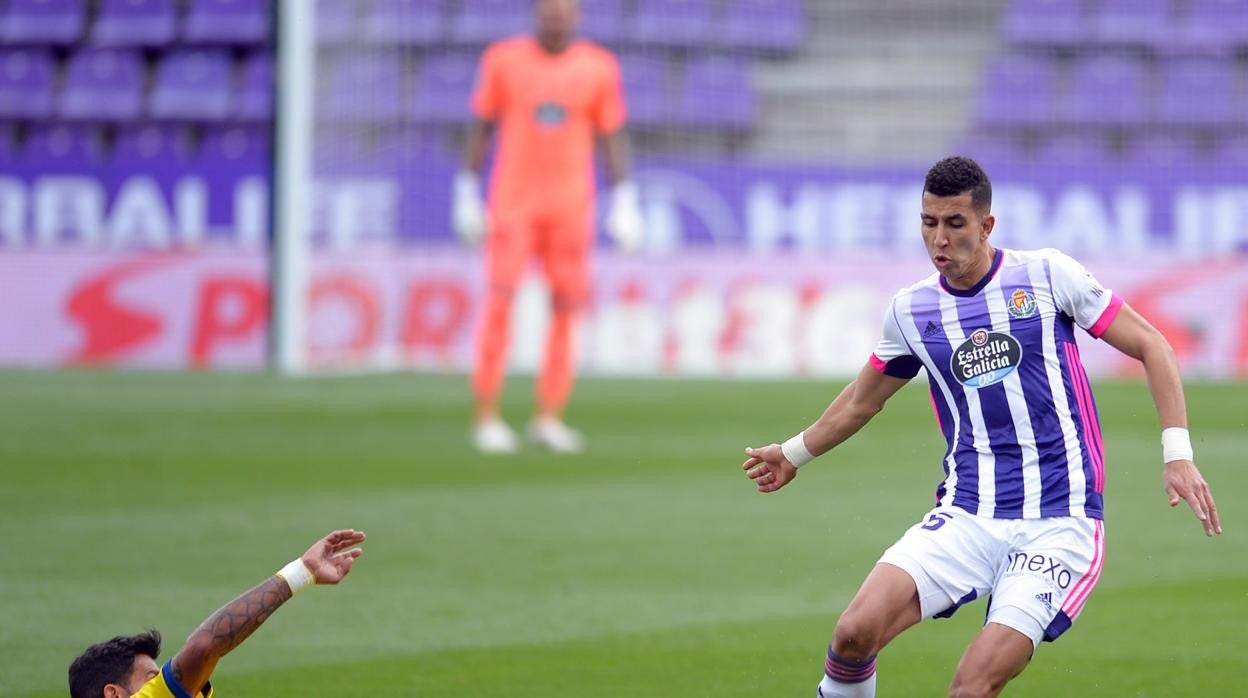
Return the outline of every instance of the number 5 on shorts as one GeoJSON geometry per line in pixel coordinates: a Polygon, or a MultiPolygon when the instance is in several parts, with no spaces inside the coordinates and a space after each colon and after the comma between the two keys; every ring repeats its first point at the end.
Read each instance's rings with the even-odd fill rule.
{"type": "Polygon", "coordinates": [[[949,520],[953,518],[951,514],[941,512],[937,514],[929,514],[927,522],[920,527],[925,530],[934,531],[940,528],[949,520]]]}

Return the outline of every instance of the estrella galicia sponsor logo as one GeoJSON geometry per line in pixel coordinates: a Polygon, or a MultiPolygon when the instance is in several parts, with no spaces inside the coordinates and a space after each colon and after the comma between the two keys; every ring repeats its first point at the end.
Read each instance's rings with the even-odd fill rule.
{"type": "Polygon", "coordinates": [[[568,114],[567,110],[563,105],[552,102],[545,102],[538,105],[535,110],[535,119],[540,124],[548,126],[557,126],[563,124],[567,119],[568,114]]]}
{"type": "Polygon", "coordinates": [[[1017,289],[1011,295],[1007,303],[1007,311],[1012,317],[1020,319],[1029,317],[1035,314],[1036,310],[1036,301],[1034,295],[1029,291],[1022,289],[1017,289]]]}
{"type": "Polygon", "coordinates": [[[995,384],[1003,380],[1019,366],[1022,356],[1022,346],[1013,336],[1005,333],[991,332],[983,328],[973,331],[969,338],[956,348],[950,359],[951,369],[955,377],[964,385],[975,388],[980,388],[995,384]]]}
{"type": "Polygon", "coordinates": [[[1008,554],[1004,575],[1032,574],[1044,579],[1053,589],[1067,590],[1073,581],[1073,577],[1070,571],[1058,560],[1050,556],[1042,554],[1034,554],[1024,551],[1008,554]]]}

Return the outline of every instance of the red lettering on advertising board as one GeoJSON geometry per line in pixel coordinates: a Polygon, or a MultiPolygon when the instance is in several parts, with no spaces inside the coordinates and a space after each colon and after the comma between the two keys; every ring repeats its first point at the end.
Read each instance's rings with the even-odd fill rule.
{"type": "Polygon", "coordinates": [[[203,280],[200,287],[194,319],[190,361],[193,366],[201,368],[210,366],[215,351],[219,345],[246,340],[254,332],[263,331],[267,318],[267,292],[256,278],[237,276],[209,276],[203,280]]]}
{"type": "Polygon", "coordinates": [[[449,359],[457,336],[469,322],[470,302],[467,291],[461,283],[449,280],[428,280],[413,283],[408,289],[406,306],[400,333],[400,344],[409,355],[424,347],[433,348],[441,357],[449,359]]]}
{"type": "Polygon", "coordinates": [[[171,262],[172,258],[166,255],[146,255],[109,267],[70,292],[66,307],[67,315],[81,328],[83,335],[82,344],[69,356],[69,361],[76,363],[101,364],[110,363],[148,342],[162,331],[164,324],[162,318],[150,312],[123,304],[115,295],[123,282],[171,262]]]}
{"type": "Polygon", "coordinates": [[[324,361],[336,358],[361,357],[374,349],[378,343],[381,325],[380,316],[380,305],[376,292],[361,278],[344,274],[314,279],[309,292],[309,314],[315,314],[319,306],[326,303],[339,302],[348,306],[351,317],[355,320],[354,331],[341,347],[329,347],[311,346],[309,350],[314,360],[324,361]]]}

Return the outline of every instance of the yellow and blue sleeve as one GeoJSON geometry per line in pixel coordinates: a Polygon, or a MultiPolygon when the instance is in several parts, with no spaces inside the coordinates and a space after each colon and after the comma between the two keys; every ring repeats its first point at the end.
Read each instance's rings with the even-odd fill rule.
{"type": "MultiPolygon", "coordinates": [[[[133,694],[132,698],[192,698],[186,690],[181,686],[172,674],[171,660],[163,665],[160,673],[141,687],[138,693],[133,694]]],[[[199,692],[195,698],[213,698],[213,690],[210,684],[206,684],[203,690],[199,692]]]]}

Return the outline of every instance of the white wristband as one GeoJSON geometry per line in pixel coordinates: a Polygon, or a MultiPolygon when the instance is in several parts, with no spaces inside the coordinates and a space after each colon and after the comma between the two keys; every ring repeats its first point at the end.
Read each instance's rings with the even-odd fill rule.
{"type": "Polygon", "coordinates": [[[316,584],[315,577],[299,557],[283,567],[275,574],[284,579],[291,590],[293,596],[305,588],[316,584]]]}
{"type": "Polygon", "coordinates": [[[1163,464],[1178,460],[1192,461],[1195,457],[1188,429],[1177,427],[1171,427],[1162,430],[1163,464]]]}
{"type": "Polygon", "coordinates": [[[795,468],[799,468],[814,459],[814,457],[807,448],[804,441],[804,430],[789,439],[781,445],[782,452],[785,457],[795,468]]]}

